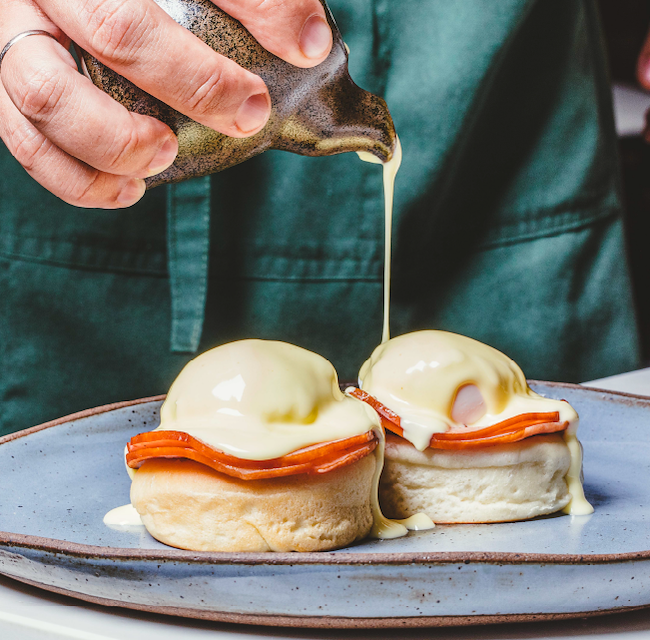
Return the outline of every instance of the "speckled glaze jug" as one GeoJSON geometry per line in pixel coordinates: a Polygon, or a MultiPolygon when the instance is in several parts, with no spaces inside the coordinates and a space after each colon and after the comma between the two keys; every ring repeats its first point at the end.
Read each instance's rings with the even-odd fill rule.
{"type": "Polygon", "coordinates": [[[325,1],[321,0],[333,33],[333,48],[328,58],[316,67],[308,69],[294,67],[265,50],[242,25],[208,0],[154,0],[172,17],[218,52],[232,59],[243,67],[262,77],[270,91],[272,111],[268,124],[258,133],[245,139],[231,138],[199,124],[152,97],[83,51],[85,70],[93,82],[132,111],[153,116],[168,124],[179,138],[179,152],[175,163],[162,173],[146,180],[148,187],[214,173],[244,161],[268,149],[279,149],[309,156],[322,156],[354,151],[369,151],[383,161],[391,159],[396,143],[394,125],[384,100],[359,88],[352,80],[348,71],[347,52],[340,33],[325,1]]]}

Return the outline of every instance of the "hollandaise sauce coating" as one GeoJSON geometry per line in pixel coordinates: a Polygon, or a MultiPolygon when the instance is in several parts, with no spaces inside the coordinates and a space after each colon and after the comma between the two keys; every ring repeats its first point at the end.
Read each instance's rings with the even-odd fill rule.
{"type": "Polygon", "coordinates": [[[223,452],[246,460],[267,460],[277,458],[311,445],[356,436],[379,428],[377,416],[361,403],[347,397],[340,391],[336,371],[331,363],[317,354],[288,343],[259,340],[244,340],[226,344],[206,352],[188,363],[171,387],[161,411],[161,423],[158,429],[182,431],[223,452]]]}

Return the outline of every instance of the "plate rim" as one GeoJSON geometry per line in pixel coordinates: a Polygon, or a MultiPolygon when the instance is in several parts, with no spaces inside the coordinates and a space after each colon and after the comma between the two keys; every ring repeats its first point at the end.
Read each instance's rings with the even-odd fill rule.
{"type": "Polygon", "coordinates": [[[108,607],[118,607],[143,612],[232,624],[294,628],[333,629],[384,629],[446,627],[459,627],[519,623],[534,623],[596,617],[627,613],[647,609],[650,605],[621,606],[613,608],[557,613],[493,614],[421,616],[359,617],[247,614],[178,607],[151,605],[122,601],[86,594],[20,577],[6,576],[11,579],[31,586],[92,604],[108,607]]]}
{"type": "MultiPolygon", "coordinates": [[[[104,547],[71,542],[38,536],[0,531],[0,548],[26,548],[75,557],[112,559],[130,561],[182,561],[190,564],[237,565],[380,565],[423,564],[488,564],[511,565],[546,564],[578,565],[587,564],[608,564],[650,560],[650,550],[613,554],[556,554],[500,552],[429,552],[389,553],[380,551],[371,553],[337,552],[306,552],[302,553],[272,552],[262,553],[240,552],[196,552],[179,549],[127,549],[119,547],[104,547]]],[[[164,400],[164,394],[127,401],[112,403],[81,411],[0,437],[0,446],[10,442],[56,426],[121,409],[164,400]]],[[[579,390],[588,393],[612,395],[620,404],[650,406],[650,397],[569,383],[529,380],[531,384],[540,384],[551,388],[579,390]]]]}

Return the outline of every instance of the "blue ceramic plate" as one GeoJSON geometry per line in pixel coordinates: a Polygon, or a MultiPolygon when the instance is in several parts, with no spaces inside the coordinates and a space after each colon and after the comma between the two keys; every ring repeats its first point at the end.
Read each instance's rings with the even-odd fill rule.
{"type": "Polygon", "coordinates": [[[566,385],[536,382],[533,387],[542,394],[569,400],[581,415],[580,435],[585,449],[585,491],[597,511],[586,517],[557,516],[516,523],[481,525],[450,525],[388,541],[370,540],[336,552],[299,554],[201,553],[181,551],[159,544],[141,527],[120,531],[106,527],[101,520],[108,510],[128,502],[130,481],[124,469],[123,448],[129,437],[157,426],[161,397],[94,409],[0,439],[0,573],[40,587],[96,603],[206,619],[271,625],[349,627],[382,627],[463,624],[566,617],[650,606],[650,528],[646,519],[650,505],[650,399],[566,385]]]}

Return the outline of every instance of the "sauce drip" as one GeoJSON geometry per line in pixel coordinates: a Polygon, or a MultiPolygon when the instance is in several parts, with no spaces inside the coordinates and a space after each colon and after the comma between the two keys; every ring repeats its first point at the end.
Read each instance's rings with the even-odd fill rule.
{"type": "Polygon", "coordinates": [[[143,525],[140,515],[130,503],[113,509],[106,514],[103,519],[104,524],[112,528],[123,528],[143,525]]]}
{"type": "MultiPolygon", "coordinates": [[[[379,439],[379,444],[375,450],[376,466],[372,482],[371,497],[371,506],[373,517],[373,526],[368,537],[380,539],[392,539],[402,537],[407,534],[409,530],[427,530],[435,527],[433,521],[422,512],[401,520],[393,520],[384,516],[379,503],[379,485],[385,457],[385,433],[380,426],[375,432],[379,439]]],[[[352,388],[346,389],[346,395],[352,388]]]]}
{"type": "Polygon", "coordinates": [[[582,447],[576,436],[576,432],[578,424],[578,419],[574,424],[570,424],[569,428],[564,435],[564,439],[569,449],[571,456],[570,468],[565,477],[568,486],[568,490],[571,496],[571,500],[563,510],[564,513],[572,515],[588,515],[594,512],[593,507],[585,498],[582,480],[582,447]]]}
{"type": "Polygon", "coordinates": [[[383,176],[385,220],[384,267],[384,309],[382,339],[382,344],[390,340],[390,298],[391,276],[392,229],[394,194],[394,186],[397,173],[401,165],[402,157],[402,150],[400,140],[396,137],[396,147],[392,158],[384,164],[375,156],[368,152],[356,152],[360,159],[366,162],[383,165],[383,176]]]}

